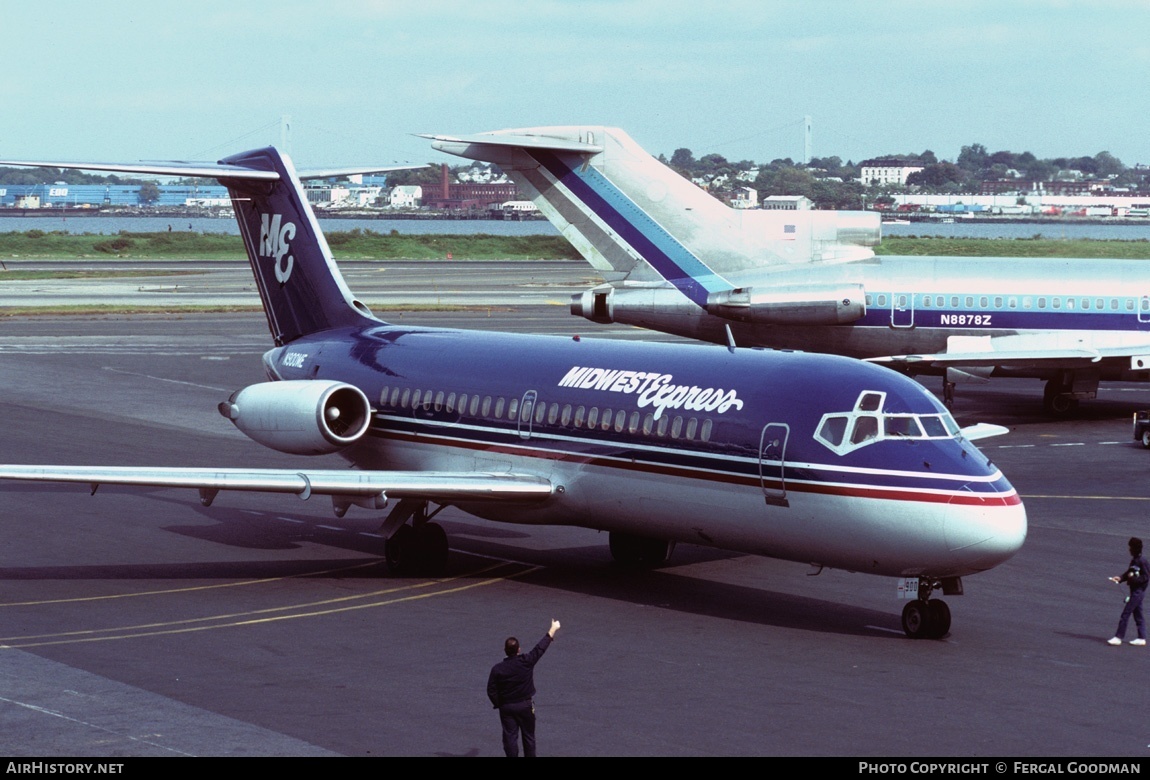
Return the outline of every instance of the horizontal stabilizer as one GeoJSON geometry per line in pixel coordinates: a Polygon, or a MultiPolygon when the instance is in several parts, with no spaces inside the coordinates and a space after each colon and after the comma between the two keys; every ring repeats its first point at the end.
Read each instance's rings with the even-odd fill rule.
{"type": "Polygon", "coordinates": [[[0,160],[0,165],[12,165],[24,167],[39,167],[106,171],[123,173],[178,176],[183,177],[205,177],[223,179],[234,179],[275,181],[281,178],[277,172],[268,170],[255,170],[247,167],[206,162],[162,161],[142,161],[135,163],[124,163],[81,161],[28,161],[0,160]]]}
{"type": "Polygon", "coordinates": [[[506,134],[493,133],[459,136],[428,134],[415,134],[419,137],[431,140],[433,148],[443,151],[449,151],[449,146],[478,144],[551,151],[596,154],[603,151],[602,145],[540,135],[506,134]]]}
{"type": "Polygon", "coordinates": [[[425,164],[397,164],[385,166],[362,166],[296,169],[297,176],[302,180],[340,178],[358,175],[368,175],[395,171],[420,169],[429,167],[425,164]]]}
{"type": "MultiPolygon", "coordinates": [[[[122,163],[79,161],[22,161],[0,160],[0,165],[106,171],[120,173],[211,178],[226,180],[275,181],[280,179],[280,174],[272,170],[259,170],[242,166],[208,162],[170,161],[142,161],[135,163],[122,163]]],[[[427,165],[405,165],[337,167],[296,171],[299,179],[321,179],[422,168],[427,165]]]]}

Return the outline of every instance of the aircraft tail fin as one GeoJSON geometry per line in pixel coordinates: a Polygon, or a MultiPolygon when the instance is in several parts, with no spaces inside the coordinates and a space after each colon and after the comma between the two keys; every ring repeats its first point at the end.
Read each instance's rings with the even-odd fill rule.
{"type": "Polygon", "coordinates": [[[436,150],[498,164],[579,251],[613,285],[669,282],[685,292],[691,286],[712,291],[730,288],[720,275],[749,269],[815,262],[840,262],[870,258],[880,237],[879,216],[857,212],[776,211],[731,208],[647,153],[621,129],[604,127],[547,127],[500,131],[468,136],[427,135],[436,150]]]}
{"type": "Polygon", "coordinates": [[[354,297],[343,280],[289,158],[269,147],[238,154],[222,160],[220,164],[258,171],[270,171],[279,175],[273,182],[237,176],[220,179],[229,190],[244,243],[276,345],[285,344],[307,334],[340,327],[363,325],[375,320],[368,308],[354,297]]]}

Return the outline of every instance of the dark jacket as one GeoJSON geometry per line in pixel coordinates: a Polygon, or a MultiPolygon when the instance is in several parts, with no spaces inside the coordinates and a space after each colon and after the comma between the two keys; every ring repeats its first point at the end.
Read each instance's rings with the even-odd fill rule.
{"type": "Polygon", "coordinates": [[[490,673],[487,688],[487,694],[495,708],[505,705],[518,703],[531,699],[536,693],[533,680],[533,669],[553,640],[549,635],[545,635],[529,653],[508,657],[494,666],[490,673]]]}
{"type": "Polygon", "coordinates": [[[1127,583],[1131,590],[1145,589],[1150,581],[1150,568],[1145,557],[1141,555],[1138,555],[1133,557],[1127,570],[1118,580],[1127,583]]]}

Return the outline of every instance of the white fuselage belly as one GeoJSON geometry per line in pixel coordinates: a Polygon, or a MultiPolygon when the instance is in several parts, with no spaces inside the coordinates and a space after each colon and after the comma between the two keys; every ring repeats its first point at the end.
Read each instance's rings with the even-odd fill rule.
{"type": "Polygon", "coordinates": [[[759,481],[720,469],[672,468],[600,457],[589,459],[576,452],[540,455],[529,443],[477,450],[472,439],[453,437],[449,425],[441,433],[413,435],[382,430],[347,455],[363,468],[534,473],[549,479],[563,490],[544,505],[530,507],[481,504],[460,505],[467,512],[493,520],[529,524],[561,524],[641,535],[880,575],[913,576],[929,571],[933,576],[962,576],[991,568],[1014,554],[1025,535],[1025,510],[1021,504],[992,499],[976,504],[954,502],[953,497],[967,497],[960,477],[951,490],[893,491],[868,485],[865,474],[849,481],[787,480],[784,506],[766,500],[783,494],[776,481],[765,491],[759,481]]]}

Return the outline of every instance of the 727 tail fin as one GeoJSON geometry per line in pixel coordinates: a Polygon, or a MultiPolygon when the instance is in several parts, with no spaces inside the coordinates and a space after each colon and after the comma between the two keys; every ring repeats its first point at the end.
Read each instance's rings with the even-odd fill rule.
{"type": "Polygon", "coordinates": [[[668,282],[702,306],[707,293],[730,288],[721,275],[747,270],[806,263],[841,262],[870,258],[880,236],[878,215],[856,212],[777,211],[730,208],[646,152],[622,130],[608,127],[544,127],[500,131],[467,136],[427,135],[434,148],[451,154],[498,164],[592,265],[613,285],[668,282]]]}

